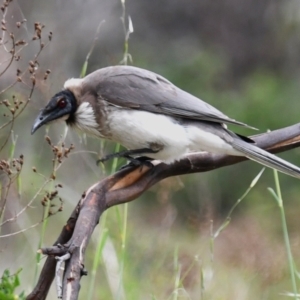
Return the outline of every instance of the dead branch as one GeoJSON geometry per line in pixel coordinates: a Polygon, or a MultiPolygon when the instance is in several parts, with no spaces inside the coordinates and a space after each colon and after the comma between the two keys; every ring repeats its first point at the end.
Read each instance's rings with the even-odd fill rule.
{"type": "MultiPolygon", "coordinates": [[[[37,300],[46,299],[47,294],[54,277],[56,261],[53,255],[63,255],[67,253],[71,254],[70,260],[66,262],[63,283],[63,299],[78,299],[80,287],[80,280],[82,275],[86,275],[84,268],[84,254],[92,233],[99,220],[102,213],[109,207],[134,200],[140,195],[156,183],[167,177],[192,173],[204,172],[230,165],[238,163],[248,158],[212,154],[204,152],[190,154],[183,159],[171,165],[168,165],[155,161],[153,168],[144,167],[130,167],[123,169],[95,184],[87,191],[86,195],[78,204],[54,245],[55,246],[39,249],[42,253],[48,255],[37,284],[33,291],[27,298],[29,300],[37,300]]],[[[295,125],[274,131],[252,137],[258,146],[274,153],[286,151],[300,146],[300,123],[295,125]]]]}

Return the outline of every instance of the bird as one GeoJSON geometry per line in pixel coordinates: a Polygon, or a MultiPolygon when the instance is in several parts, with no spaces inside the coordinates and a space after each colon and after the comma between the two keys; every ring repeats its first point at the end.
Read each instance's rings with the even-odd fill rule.
{"type": "Polygon", "coordinates": [[[244,123],[232,119],[211,105],[176,86],[162,76],[148,70],[132,66],[117,65],[99,69],[82,78],[71,78],[66,81],[62,90],[55,94],[40,112],[34,122],[32,129],[32,134],[43,125],[57,121],[65,121],[67,125],[80,131],[96,137],[113,141],[124,146],[127,150],[107,155],[101,161],[107,160],[114,157],[124,157],[135,163],[144,161],[159,160],[165,163],[170,164],[181,159],[189,153],[203,151],[220,154],[239,156],[244,156],[251,160],[296,178],[300,178],[300,168],[256,146],[251,138],[237,134],[227,128],[227,124],[231,124],[255,129],[244,123]]]}

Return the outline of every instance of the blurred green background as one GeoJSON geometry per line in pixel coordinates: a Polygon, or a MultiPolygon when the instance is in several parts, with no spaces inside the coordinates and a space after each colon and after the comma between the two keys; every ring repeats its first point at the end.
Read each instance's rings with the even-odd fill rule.
{"type": "MultiPolygon", "coordinates": [[[[106,211],[94,233],[86,257],[86,267],[90,276],[82,278],[81,299],[286,299],[285,292],[292,292],[292,288],[278,205],[266,188],[275,186],[273,170],[266,170],[257,184],[232,214],[230,223],[215,240],[212,251],[210,236],[224,221],[231,208],[247,189],[262,167],[252,161],[239,164],[211,172],[170,178],[159,183],[129,205],[124,251],[124,205],[106,211]],[[98,243],[103,236],[105,242],[100,254],[96,273],[91,272],[98,243]]],[[[126,21],[131,17],[134,29],[129,40],[129,52],[133,59],[131,64],[159,73],[181,88],[212,104],[229,116],[258,128],[263,132],[299,123],[300,65],[300,3],[296,1],[270,0],[151,0],[126,0],[126,21]]],[[[94,39],[98,25],[103,21],[88,66],[88,73],[105,66],[118,64],[122,60],[124,48],[124,33],[121,18],[123,12],[120,0],[58,0],[54,1],[36,0],[19,1],[13,0],[5,16],[6,26],[20,38],[30,41],[28,46],[23,49],[20,61],[14,63],[0,80],[0,92],[14,81],[17,68],[25,70],[39,48],[38,41],[31,41],[34,31],[34,22],[44,23],[43,37],[47,40],[48,32],[53,32],[52,41],[41,51],[36,68],[37,83],[30,103],[14,124],[13,131],[18,136],[14,156],[25,155],[25,162],[20,176],[10,188],[2,221],[13,216],[25,207],[46,179],[31,170],[33,166],[47,178],[51,175],[53,153],[44,138],[46,131],[54,144],[59,142],[65,131],[65,125],[59,124],[40,129],[33,137],[29,134],[36,115],[54,93],[60,90],[67,78],[78,77],[94,39]],[[15,23],[25,18],[27,22],[17,31],[15,23]],[[52,70],[47,80],[42,80],[46,69],[52,70]]],[[[1,227],[1,235],[8,234],[27,228],[41,220],[43,213],[41,202],[46,192],[60,182],[63,186],[58,193],[64,201],[64,210],[49,219],[45,231],[39,225],[20,234],[0,239],[0,275],[6,267],[13,272],[21,267],[21,290],[31,292],[44,260],[37,264],[36,251],[41,241],[44,247],[53,243],[84,190],[100,179],[111,174],[111,163],[106,164],[105,169],[97,167],[95,162],[101,154],[114,151],[115,145],[79,135],[75,132],[68,131],[65,144],[73,143],[76,148],[56,173],[56,181],[47,186],[21,216],[1,227]]],[[[299,201],[300,184],[298,180],[279,174],[291,244],[296,266],[300,264],[299,245],[300,210],[299,201]]],[[[20,99],[27,99],[31,87],[20,83],[0,95],[2,101],[16,95],[20,99]]],[[[297,149],[279,155],[296,165],[300,165],[300,153],[297,149]]],[[[10,138],[8,144],[0,151],[1,159],[9,159],[12,147],[10,138]]],[[[258,133],[231,126],[236,132],[247,135],[258,133]]],[[[1,69],[5,67],[5,48],[0,48],[1,69]]],[[[2,146],[9,131],[1,130],[0,141],[2,146]]],[[[2,116],[6,109],[2,104],[0,108],[2,123],[7,120],[2,116]]],[[[55,299],[54,287],[48,299],[55,299]]],[[[126,162],[118,161],[119,167],[126,162]]]]}

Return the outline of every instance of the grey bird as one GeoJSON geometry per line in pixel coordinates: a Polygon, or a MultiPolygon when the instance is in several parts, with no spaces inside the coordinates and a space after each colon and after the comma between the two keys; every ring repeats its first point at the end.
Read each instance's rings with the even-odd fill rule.
{"type": "Polygon", "coordinates": [[[230,118],[212,106],[196,97],[182,90],[163,77],[150,71],[130,66],[111,66],[96,71],[83,78],[74,78],[66,81],[63,90],[54,95],[46,106],[37,117],[32,128],[32,134],[43,125],[53,121],[64,120],[69,126],[91,135],[110,140],[121,144],[129,150],[109,155],[101,160],[103,161],[113,157],[122,156],[136,162],[136,156],[144,155],[150,159],[158,159],[168,164],[180,159],[190,152],[202,151],[237,156],[244,156],[265,166],[270,167],[289,175],[300,178],[300,168],[256,146],[253,140],[239,135],[227,129],[226,124],[230,124],[251,127],[243,123],[230,118]]]}

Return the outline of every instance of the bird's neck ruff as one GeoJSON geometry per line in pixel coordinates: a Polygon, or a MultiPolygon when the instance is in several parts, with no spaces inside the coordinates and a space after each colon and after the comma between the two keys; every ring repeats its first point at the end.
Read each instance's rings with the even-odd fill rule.
{"type": "Polygon", "coordinates": [[[64,87],[65,90],[68,90],[72,92],[76,99],[79,99],[81,95],[82,81],[84,80],[81,78],[72,78],[70,79],[69,79],[65,82],[64,87]]]}
{"type": "Polygon", "coordinates": [[[69,126],[74,127],[80,131],[81,131],[90,135],[99,136],[97,137],[102,137],[101,133],[99,131],[99,126],[96,120],[96,118],[95,113],[93,108],[89,102],[82,102],[78,107],[74,114],[66,121],[69,126]]]}

